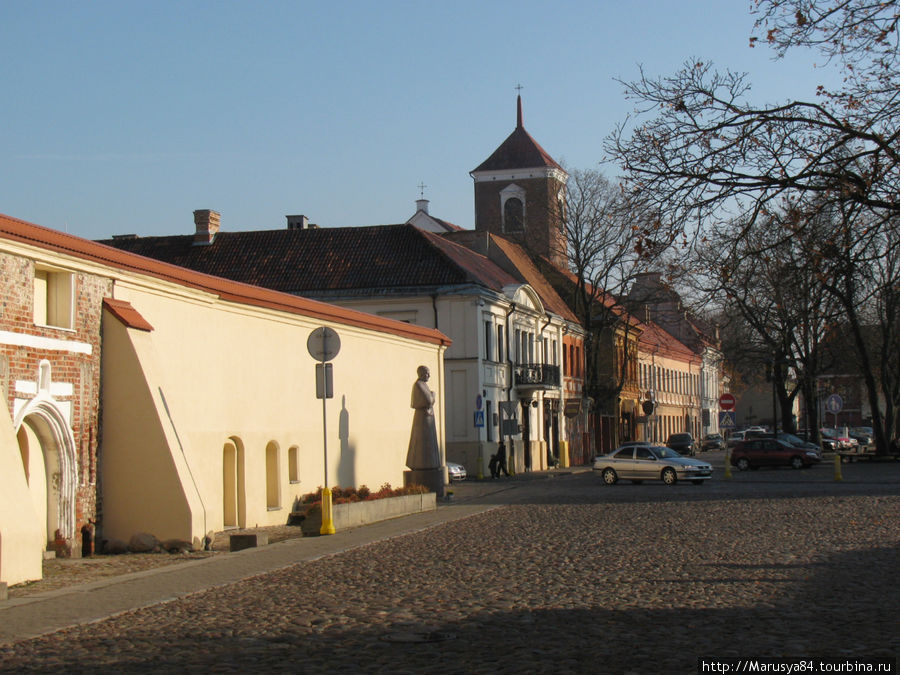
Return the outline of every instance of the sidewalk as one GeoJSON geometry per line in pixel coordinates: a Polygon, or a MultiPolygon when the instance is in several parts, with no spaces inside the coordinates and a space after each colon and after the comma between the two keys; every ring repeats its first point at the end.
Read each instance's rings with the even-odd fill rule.
{"type": "Polygon", "coordinates": [[[372,543],[421,531],[447,522],[464,518],[496,508],[507,500],[490,498],[534,480],[567,475],[587,468],[570,469],[527,473],[497,480],[470,480],[450,486],[453,495],[450,500],[440,502],[437,510],[380,522],[326,536],[290,539],[263,547],[170,565],[140,572],[111,577],[81,585],[0,601],[0,644],[39,636],[67,627],[96,621],[127,611],[160,603],[304,562],[339,553],[372,543]]]}

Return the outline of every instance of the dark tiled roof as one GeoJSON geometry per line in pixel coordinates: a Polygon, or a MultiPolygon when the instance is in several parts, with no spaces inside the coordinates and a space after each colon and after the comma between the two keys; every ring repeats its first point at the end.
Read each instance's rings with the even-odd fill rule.
{"type": "Polygon", "coordinates": [[[383,226],[231,232],[219,231],[210,245],[194,245],[194,235],[111,239],[103,242],[121,249],[206,273],[258,286],[295,294],[328,291],[388,290],[467,284],[479,284],[498,291],[514,280],[484,258],[467,249],[410,225],[387,225],[383,226]]]}
{"type": "Polygon", "coordinates": [[[475,169],[472,173],[487,171],[500,171],[512,169],[533,168],[547,167],[561,169],[560,165],[533,139],[523,127],[519,126],[510,135],[486,160],[475,169]]]}

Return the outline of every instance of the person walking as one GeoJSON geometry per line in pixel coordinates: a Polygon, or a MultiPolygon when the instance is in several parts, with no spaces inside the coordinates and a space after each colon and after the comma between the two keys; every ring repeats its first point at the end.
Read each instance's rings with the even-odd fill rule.
{"type": "Polygon", "coordinates": [[[501,441],[498,448],[497,456],[497,477],[499,478],[501,472],[508,477],[510,475],[507,468],[506,453],[506,449],[505,444],[501,441]]]}

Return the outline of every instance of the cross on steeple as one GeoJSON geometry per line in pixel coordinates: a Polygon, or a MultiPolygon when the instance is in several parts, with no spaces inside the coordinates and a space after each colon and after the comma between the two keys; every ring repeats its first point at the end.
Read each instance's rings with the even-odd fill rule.
{"type": "Polygon", "coordinates": [[[428,186],[423,183],[425,182],[420,182],[417,187],[419,188],[420,192],[420,198],[424,198],[424,189],[428,186]]]}

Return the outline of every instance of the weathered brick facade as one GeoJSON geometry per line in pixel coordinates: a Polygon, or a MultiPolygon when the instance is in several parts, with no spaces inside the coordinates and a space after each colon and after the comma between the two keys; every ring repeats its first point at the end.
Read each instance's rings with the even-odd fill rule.
{"type": "Polygon", "coordinates": [[[97,517],[97,457],[99,430],[99,399],[101,342],[100,333],[103,297],[111,295],[112,283],[109,279],[58,268],[61,273],[72,274],[71,328],[60,328],[36,324],[35,318],[35,261],[23,256],[0,253],[0,383],[4,401],[15,424],[37,396],[49,395],[53,405],[58,406],[71,430],[75,454],[74,529],[66,538],[67,553],[79,555],[78,536],[83,525],[97,517]],[[49,362],[50,388],[41,390],[41,365],[49,362]]]}

